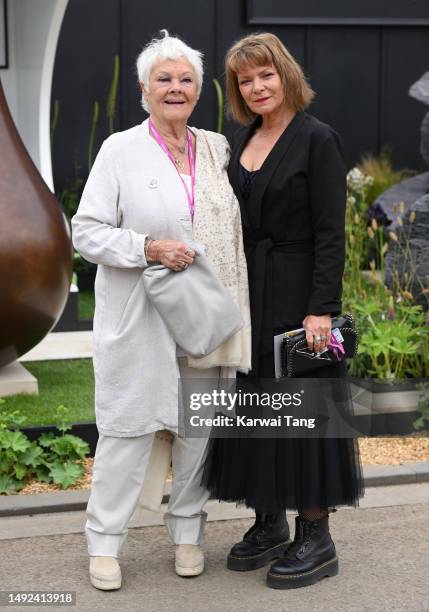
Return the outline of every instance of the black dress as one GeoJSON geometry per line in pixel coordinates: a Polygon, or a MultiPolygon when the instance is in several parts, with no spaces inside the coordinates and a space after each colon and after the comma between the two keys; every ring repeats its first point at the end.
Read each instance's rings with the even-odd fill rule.
{"type": "MultiPolygon", "coordinates": [[[[249,172],[239,163],[241,153],[256,127],[260,125],[259,116],[252,126],[240,129],[233,141],[229,177],[241,206],[244,245],[248,267],[252,328],[252,370],[249,377],[274,378],[273,335],[300,327],[307,314],[339,314],[341,310],[341,291],[344,262],[344,233],[346,190],[346,173],[339,138],[332,128],[304,112],[298,112],[274,146],[259,171],[249,172]]],[[[264,438],[215,438],[210,441],[202,482],[218,500],[240,502],[261,512],[275,513],[285,509],[355,505],[363,494],[363,479],[357,443],[354,439],[264,438]]],[[[309,372],[308,377],[340,378],[346,375],[346,364],[340,363],[309,372]]]]}

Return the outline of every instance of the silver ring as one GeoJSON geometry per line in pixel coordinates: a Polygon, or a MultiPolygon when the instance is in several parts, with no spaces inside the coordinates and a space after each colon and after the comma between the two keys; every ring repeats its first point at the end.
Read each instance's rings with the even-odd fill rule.
{"type": "Polygon", "coordinates": [[[320,341],[322,337],[320,336],[314,336],[314,340],[319,341],[320,341]]]}
{"type": "Polygon", "coordinates": [[[321,340],[326,341],[327,340],[327,336],[321,336],[321,338],[320,336],[321,340]]]}
{"type": "Polygon", "coordinates": [[[191,250],[189,249],[187,249],[184,254],[187,255],[189,255],[191,252],[191,250]]]}

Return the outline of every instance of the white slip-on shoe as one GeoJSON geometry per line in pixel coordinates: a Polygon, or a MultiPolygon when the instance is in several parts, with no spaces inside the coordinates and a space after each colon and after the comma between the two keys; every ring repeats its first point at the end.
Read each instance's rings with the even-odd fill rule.
{"type": "Polygon", "coordinates": [[[175,568],[177,575],[184,577],[200,575],[204,569],[204,553],[199,545],[184,544],[176,545],[175,562],[175,568]]]}
{"type": "Polygon", "coordinates": [[[121,579],[122,579],[120,566],[116,558],[108,556],[91,556],[89,570],[91,583],[95,588],[103,590],[115,590],[121,588],[121,579]]]}

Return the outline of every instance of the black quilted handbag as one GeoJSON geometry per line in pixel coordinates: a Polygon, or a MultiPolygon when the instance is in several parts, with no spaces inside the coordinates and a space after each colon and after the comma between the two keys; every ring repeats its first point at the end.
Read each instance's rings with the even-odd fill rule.
{"type": "Polygon", "coordinates": [[[330,349],[318,356],[308,349],[305,332],[303,331],[291,336],[285,336],[281,344],[281,355],[282,377],[297,377],[308,372],[308,371],[336,363],[345,359],[354,357],[357,351],[358,345],[358,336],[352,315],[348,314],[343,314],[332,319],[332,330],[337,328],[340,332],[343,338],[342,345],[345,351],[339,360],[330,349]]]}

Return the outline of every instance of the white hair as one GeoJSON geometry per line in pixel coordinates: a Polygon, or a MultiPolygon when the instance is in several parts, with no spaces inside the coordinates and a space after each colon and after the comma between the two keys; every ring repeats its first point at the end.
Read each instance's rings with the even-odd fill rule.
{"type": "MultiPolygon", "coordinates": [[[[171,37],[166,29],[162,29],[159,33],[163,34],[163,38],[153,38],[143,49],[137,58],[136,65],[139,83],[143,83],[148,90],[149,77],[155,63],[159,60],[164,59],[175,60],[184,57],[189,61],[195,73],[197,84],[198,95],[201,91],[203,80],[203,64],[202,59],[203,55],[200,51],[193,49],[177,37],[171,37]]],[[[148,112],[150,112],[149,107],[142,94],[142,107],[148,112]]]]}

